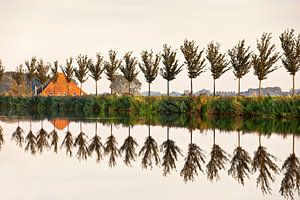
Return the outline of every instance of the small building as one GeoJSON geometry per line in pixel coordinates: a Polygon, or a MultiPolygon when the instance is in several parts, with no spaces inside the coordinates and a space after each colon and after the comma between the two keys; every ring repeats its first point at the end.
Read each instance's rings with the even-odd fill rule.
{"type": "Polygon", "coordinates": [[[43,91],[39,92],[41,96],[68,96],[66,95],[75,96],[86,95],[87,93],[80,89],[73,79],[69,84],[69,92],[68,89],[68,83],[66,78],[64,74],[62,73],[58,73],[58,76],[57,81],[55,84],[54,82],[50,80],[44,87],[43,91]]]}

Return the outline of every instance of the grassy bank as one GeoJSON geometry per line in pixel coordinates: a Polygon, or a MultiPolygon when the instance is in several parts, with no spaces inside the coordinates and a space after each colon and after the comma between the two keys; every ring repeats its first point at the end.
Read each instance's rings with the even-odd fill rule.
{"type": "Polygon", "coordinates": [[[32,97],[22,97],[0,96],[0,109],[2,113],[13,110],[14,112],[25,113],[31,112],[36,114],[40,113],[43,114],[60,113],[66,114],[70,113],[82,116],[98,116],[110,113],[134,113],[140,116],[144,116],[156,114],[194,114],[203,116],[218,115],[225,115],[250,117],[257,116],[271,118],[296,118],[300,117],[300,97],[293,98],[285,97],[265,97],[261,98],[249,97],[209,97],[205,96],[197,97],[154,97],[130,96],[116,97],[118,96],[106,96],[58,97],[42,97],[38,96],[32,97]]]}

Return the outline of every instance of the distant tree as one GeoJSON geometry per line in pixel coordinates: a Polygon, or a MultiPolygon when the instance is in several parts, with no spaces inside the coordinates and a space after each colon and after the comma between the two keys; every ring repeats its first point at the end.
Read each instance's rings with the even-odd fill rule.
{"type": "Polygon", "coordinates": [[[55,66],[51,67],[51,77],[52,81],[54,84],[54,94],[53,92],[54,96],[56,92],[56,83],[58,79],[58,61],[56,61],[58,60],[54,61],[54,65],[55,66]]]}
{"type": "Polygon", "coordinates": [[[63,72],[67,82],[68,94],[69,96],[70,94],[69,85],[72,80],[74,74],[74,70],[72,64],[73,60],[71,56],[70,58],[66,60],[66,66],[65,68],[61,67],[61,68],[63,72]]]}
{"type": "Polygon", "coordinates": [[[77,59],[78,69],[76,69],[74,70],[75,74],[75,76],[78,80],[80,83],[80,95],[82,95],[82,84],[87,80],[88,68],[91,62],[91,59],[88,59],[87,55],[79,55],[77,59]]]}
{"type": "Polygon", "coordinates": [[[228,63],[226,60],[226,55],[219,52],[220,46],[220,45],[221,44],[212,42],[208,44],[207,51],[207,55],[206,57],[210,63],[210,70],[214,81],[213,84],[213,94],[215,97],[215,82],[217,78],[218,80],[221,76],[222,75],[230,69],[230,67],[228,67],[228,63]]]}
{"type": "Polygon", "coordinates": [[[230,50],[228,50],[228,53],[231,59],[230,60],[231,65],[233,69],[233,72],[236,77],[238,80],[238,95],[240,95],[240,79],[249,72],[252,65],[251,60],[251,53],[253,52],[249,52],[250,46],[246,47],[245,46],[245,40],[241,40],[243,41],[239,41],[239,43],[230,50]]]}
{"type": "Polygon", "coordinates": [[[271,33],[263,33],[263,34],[260,40],[261,41],[257,40],[257,48],[259,53],[252,56],[252,59],[254,71],[254,75],[256,75],[259,81],[259,96],[261,96],[261,81],[267,79],[267,75],[272,72],[278,69],[278,67],[273,65],[278,61],[279,57],[279,53],[277,52],[274,53],[275,49],[275,45],[271,43],[271,33]]]}
{"type": "Polygon", "coordinates": [[[157,53],[154,59],[153,56],[153,51],[147,52],[149,51],[144,51],[141,53],[142,61],[144,63],[139,63],[139,67],[144,74],[145,78],[149,85],[148,96],[150,96],[150,90],[151,92],[150,86],[153,81],[154,81],[158,74],[160,59],[161,61],[161,56],[158,54],[157,53]]]}
{"type": "Polygon", "coordinates": [[[40,92],[42,92],[44,88],[44,84],[46,84],[46,83],[49,79],[49,77],[48,72],[51,67],[51,64],[49,63],[45,64],[42,59],[40,59],[37,64],[36,73],[38,79],[39,79],[41,86],[42,91],[40,92]]]}
{"type": "Polygon", "coordinates": [[[37,62],[37,61],[36,57],[32,57],[30,61],[28,60],[25,61],[25,64],[27,68],[27,72],[26,72],[28,80],[29,80],[30,84],[30,91],[31,95],[33,95],[32,88],[32,81],[36,74],[37,62]]]}
{"type": "Polygon", "coordinates": [[[205,61],[204,57],[202,60],[202,55],[204,51],[204,50],[198,52],[198,46],[195,46],[195,41],[191,41],[185,40],[183,45],[180,48],[184,56],[185,60],[185,64],[187,65],[188,75],[190,79],[191,93],[192,96],[193,94],[193,83],[192,81],[193,79],[198,77],[201,73],[205,72],[204,67],[205,69],[205,61]]]}
{"type": "Polygon", "coordinates": [[[133,52],[126,52],[124,56],[125,65],[121,65],[120,69],[124,76],[127,81],[128,81],[129,87],[128,93],[131,94],[131,82],[137,77],[138,73],[136,66],[138,63],[135,57],[131,57],[132,53],[133,52]]]}
{"type": "MultiPolygon", "coordinates": [[[[124,76],[122,75],[116,75],[115,80],[110,84],[110,88],[111,88],[114,94],[118,95],[122,95],[128,93],[129,87],[128,82],[124,76]]],[[[131,93],[132,95],[136,95],[140,94],[141,86],[142,85],[140,81],[136,78],[131,82],[131,93]]]]}
{"type": "Polygon", "coordinates": [[[182,70],[183,65],[179,66],[178,64],[178,60],[176,60],[176,51],[171,50],[171,47],[166,44],[163,46],[162,62],[164,66],[164,67],[160,69],[160,73],[163,78],[167,80],[167,96],[169,96],[169,82],[175,79],[176,77],[182,70]]]}
{"type": "Polygon", "coordinates": [[[19,92],[20,94],[19,89],[19,87],[22,83],[24,80],[24,73],[23,66],[21,63],[17,68],[15,72],[13,72],[12,77],[16,83],[17,85],[17,93],[18,97],[20,95],[19,92]]]}
{"type": "Polygon", "coordinates": [[[2,80],[5,68],[4,67],[2,64],[1,58],[0,60],[0,82],[2,80]]]}
{"type": "Polygon", "coordinates": [[[292,85],[293,83],[292,92],[292,96],[296,95],[295,94],[295,77],[296,73],[300,70],[300,35],[299,33],[297,39],[294,33],[294,29],[289,30],[289,29],[280,35],[281,46],[283,50],[283,56],[282,61],[283,65],[286,69],[292,76],[292,85]]]}
{"type": "Polygon", "coordinates": [[[101,75],[105,69],[103,56],[102,56],[99,54],[97,54],[97,60],[95,65],[92,61],[90,64],[88,68],[90,72],[90,76],[95,80],[96,94],[97,96],[98,92],[97,85],[98,80],[102,79],[101,78],[101,75]]]}
{"type": "MultiPolygon", "coordinates": [[[[120,68],[122,61],[116,58],[117,52],[114,50],[110,50],[109,53],[109,62],[105,62],[105,73],[106,75],[108,80],[112,82],[116,79],[117,71],[120,68]]],[[[113,94],[113,91],[111,87],[111,94],[113,94]]]]}

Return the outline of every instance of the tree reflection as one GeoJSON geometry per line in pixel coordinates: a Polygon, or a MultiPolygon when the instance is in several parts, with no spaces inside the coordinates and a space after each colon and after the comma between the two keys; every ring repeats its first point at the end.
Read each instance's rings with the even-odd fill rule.
{"type": "Polygon", "coordinates": [[[4,141],[3,130],[1,126],[0,127],[0,150],[1,150],[4,143],[4,141]]]}
{"type": "Polygon", "coordinates": [[[219,170],[225,169],[225,163],[229,161],[228,156],[229,158],[229,154],[224,151],[220,146],[215,143],[215,129],[213,129],[213,145],[212,150],[210,154],[211,158],[208,164],[206,165],[207,169],[207,178],[211,181],[215,180],[214,179],[218,180],[219,178],[219,170]]]}
{"type": "Polygon", "coordinates": [[[181,176],[183,176],[185,182],[190,181],[194,181],[194,177],[195,175],[198,176],[198,168],[199,170],[199,171],[203,171],[202,166],[201,168],[201,163],[204,164],[205,162],[205,156],[202,149],[197,145],[198,144],[193,143],[193,136],[192,138],[193,131],[194,130],[190,129],[190,143],[188,147],[188,153],[186,158],[185,159],[185,163],[183,168],[180,173],[181,176]]]}
{"type": "Polygon", "coordinates": [[[49,133],[48,137],[52,138],[51,139],[51,140],[50,146],[52,147],[53,145],[53,150],[56,154],[58,151],[58,147],[59,137],[55,127],[56,123],[56,120],[54,120],[54,124],[53,127],[54,129],[49,133]]]}
{"type": "Polygon", "coordinates": [[[104,153],[107,154],[109,154],[109,166],[112,167],[116,165],[116,157],[120,156],[121,155],[119,149],[117,148],[117,144],[118,144],[116,139],[112,133],[112,123],[111,125],[111,134],[107,139],[105,145],[104,153]]]}
{"type": "Polygon", "coordinates": [[[271,193],[270,181],[274,182],[275,178],[272,174],[272,172],[276,174],[278,174],[279,169],[277,165],[272,161],[272,159],[276,160],[276,157],[268,153],[265,147],[261,146],[261,135],[259,132],[259,146],[257,150],[254,154],[253,163],[253,171],[259,173],[257,180],[257,186],[260,185],[261,189],[264,194],[271,193]]]}
{"type": "Polygon", "coordinates": [[[72,133],[69,130],[69,125],[68,123],[68,128],[64,139],[61,145],[61,148],[64,147],[66,148],[66,152],[67,156],[69,153],[70,158],[72,155],[73,139],[72,133]]]}
{"type": "MultiPolygon", "coordinates": [[[[23,133],[24,133],[23,129],[19,126],[19,119],[18,122],[18,126],[14,132],[13,132],[12,136],[12,140],[15,140],[17,146],[18,145],[19,147],[23,147],[22,146],[24,142],[24,138],[23,133]]],[[[30,123],[31,125],[31,120],[30,123]]]]}
{"type": "Polygon", "coordinates": [[[165,177],[168,173],[169,174],[172,169],[176,169],[176,163],[175,163],[177,160],[177,154],[178,152],[181,156],[181,149],[177,146],[175,145],[175,141],[169,139],[169,126],[167,126],[167,140],[164,142],[163,143],[160,148],[163,153],[162,162],[163,170],[163,174],[165,177]]]}
{"type": "Polygon", "coordinates": [[[30,149],[31,154],[34,155],[35,155],[37,150],[36,151],[37,146],[36,137],[33,133],[32,130],[31,120],[30,122],[30,130],[25,139],[27,143],[25,149],[25,151],[29,151],[30,149]]]}
{"type": "Polygon", "coordinates": [[[74,147],[75,147],[79,146],[78,147],[77,155],[79,160],[84,159],[86,160],[89,153],[88,145],[87,141],[88,137],[87,136],[82,130],[82,124],[80,121],[80,133],[75,139],[74,147]]]}
{"type": "Polygon", "coordinates": [[[103,150],[102,152],[103,149],[104,151],[104,146],[101,141],[101,136],[100,138],[97,134],[97,121],[95,124],[95,134],[93,138],[91,139],[90,144],[88,148],[91,155],[94,151],[96,153],[97,157],[96,161],[99,163],[103,156],[102,155],[103,150]]]}
{"type": "Polygon", "coordinates": [[[251,171],[251,167],[252,161],[250,155],[249,157],[249,153],[240,146],[240,131],[238,131],[238,145],[236,149],[234,150],[233,155],[231,162],[231,166],[229,170],[228,169],[228,174],[232,176],[235,179],[241,184],[244,185],[244,181],[245,177],[248,178],[249,178],[249,174],[251,171]]]}
{"type": "Polygon", "coordinates": [[[43,121],[41,121],[41,128],[38,133],[37,136],[37,147],[40,153],[42,153],[44,149],[44,148],[48,148],[50,147],[48,141],[48,134],[43,128],[43,121]]]}
{"type": "Polygon", "coordinates": [[[124,163],[128,166],[132,165],[131,164],[131,161],[135,161],[137,155],[136,152],[136,148],[138,145],[135,139],[130,135],[130,132],[131,128],[129,124],[128,131],[128,136],[125,140],[123,144],[120,149],[121,154],[122,153],[125,152],[124,163]]]}
{"type": "Polygon", "coordinates": [[[294,192],[297,192],[299,196],[300,194],[300,165],[299,158],[296,156],[295,151],[295,138],[293,133],[292,140],[292,152],[289,157],[285,160],[282,166],[282,170],[284,173],[284,177],[282,181],[281,182],[280,192],[285,198],[289,198],[294,199],[294,192]]]}
{"type": "Polygon", "coordinates": [[[139,153],[139,156],[142,156],[142,160],[141,165],[142,163],[142,168],[146,168],[146,170],[148,166],[149,167],[152,169],[153,165],[151,164],[153,163],[152,158],[153,158],[156,165],[158,165],[160,161],[160,159],[158,153],[158,146],[155,140],[151,137],[150,130],[150,124],[148,124],[148,136],[145,141],[144,145],[141,149],[139,153]]]}

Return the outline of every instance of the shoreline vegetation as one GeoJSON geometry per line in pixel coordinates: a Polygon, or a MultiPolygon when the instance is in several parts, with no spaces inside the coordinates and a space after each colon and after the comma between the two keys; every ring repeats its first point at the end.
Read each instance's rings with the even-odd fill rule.
{"type": "Polygon", "coordinates": [[[45,97],[41,96],[25,97],[0,96],[0,113],[8,113],[12,112],[22,114],[29,113],[33,115],[59,116],[62,115],[93,116],[106,116],[113,113],[128,113],[136,115],[140,117],[146,117],[158,115],[188,115],[205,117],[214,116],[225,116],[251,118],[251,117],[274,118],[300,118],[300,97],[247,97],[219,97],[203,96],[193,97],[189,96],[177,97],[164,97],[166,96],[155,97],[133,96],[129,95],[123,96],[107,95],[105,96],[53,96],[45,97]]]}

